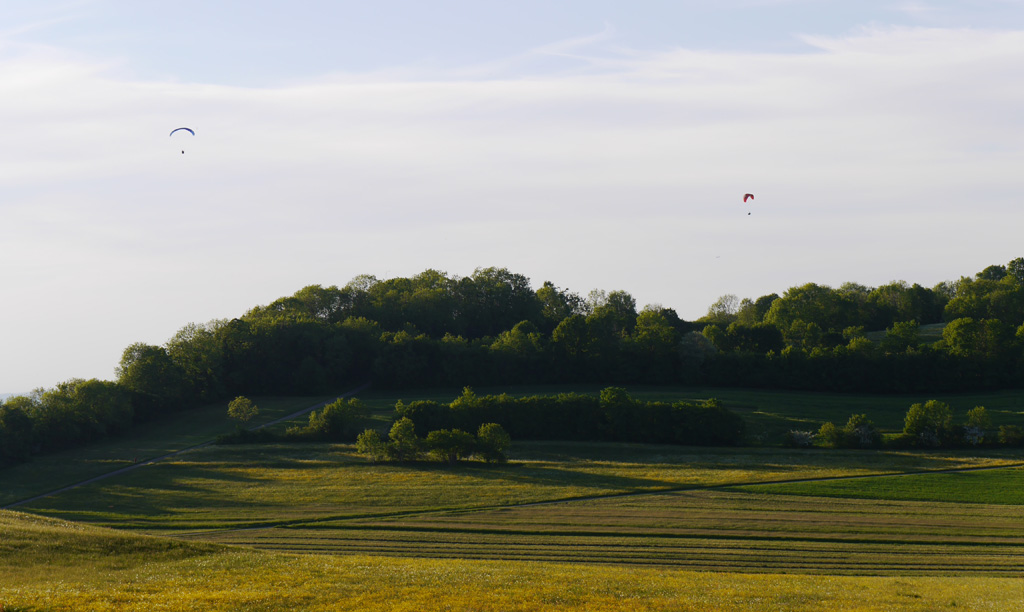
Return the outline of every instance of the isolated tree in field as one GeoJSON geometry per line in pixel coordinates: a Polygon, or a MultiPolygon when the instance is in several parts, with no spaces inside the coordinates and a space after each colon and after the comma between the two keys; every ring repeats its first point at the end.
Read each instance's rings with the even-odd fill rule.
{"type": "Polygon", "coordinates": [[[511,439],[508,433],[498,423],[483,423],[478,430],[476,438],[476,452],[486,461],[490,463],[503,463],[507,462],[507,452],[511,443],[511,439]]]}
{"type": "Polygon", "coordinates": [[[951,440],[953,429],[953,415],[951,407],[946,403],[935,400],[930,400],[924,404],[916,403],[911,406],[905,417],[904,435],[911,437],[917,445],[930,447],[938,447],[951,440]]]}
{"type": "Polygon", "coordinates": [[[259,408],[249,399],[243,396],[238,396],[228,404],[228,416],[242,423],[246,423],[250,421],[259,414],[259,408]]]}

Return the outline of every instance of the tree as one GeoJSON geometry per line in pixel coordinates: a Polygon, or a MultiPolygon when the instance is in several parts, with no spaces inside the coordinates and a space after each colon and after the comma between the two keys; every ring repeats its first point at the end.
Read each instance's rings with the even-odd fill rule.
{"type": "Polygon", "coordinates": [[[1003,358],[1015,347],[1014,329],[1003,321],[996,319],[986,319],[976,320],[968,317],[952,320],[943,328],[942,339],[942,344],[951,354],[963,357],[992,358],[1003,358]]]}
{"type": "Polygon", "coordinates": [[[489,463],[505,463],[507,460],[507,452],[511,443],[511,439],[508,433],[498,423],[484,423],[479,428],[476,437],[476,452],[481,456],[489,463]]]}
{"type": "Polygon", "coordinates": [[[186,385],[183,372],[179,366],[175,364],[164,348],[142,343],[134,343],[125,349],[119,365],[116,369],[117,381],[124,388],[146,397],[146,412],[157,412],[175,408],[183,399],[186,393],[186,385]]]}
{"type": "Polygon", "coordinates": [[[388,458],[398,461],[412,461],[420,458],[422,445],[421,441],[416,435],[414,422],[407,417],[403,417],[394,423],[389,433],[389,438],[386,448],[386,454],[388,458]]]}
{"type": "Polygon", "coordinates": [[[892,327],[886,330],[886,334],[882,342],[882,348],[886,353],[895,354],[904,353],[918,347],[920,343],[920,329],[917,320],[895,322],[892,327]]]}
{"type": "Polygon", "coordinates": [[[632,361],[642,370],[638,378],[653,383],[664,383],[671,379],[677,361],[675,351],[677,344],[677,332],[662,312],[645,308],[637,317],[630,345],[635,357],[632,361]]]}
{"type": "Polygon", "coordinates": [[[1007,264],[1006,269],[1007,275],[1016,281],[1017,284],[1024,285],[1024,258],[1016,258],[1007,264]]]}
{"type": "Polygon", "coordinates": [[[843,431],[831,422],[825,422],[819,429],[814,438],[819,441],[821,445],[827,448],[840,448],[843,444],[843,431]]]}
{"type": "Polygon", "coordinates": [[[387,446],[377,431],[372,429],[366,429],[357,437],[356,444],[356,449],[358,453],[366,455],[374,462],[378,462],[384,460],[387,456],[387,446]]]}
{"type": "Polygon", "coordinates": [[[882,438],[880,433],[872,421],[864,414],[852,414],[842,431],[843,440],[845,446],[856,448],[868,448],[877,446],[881,444],[882,438]]]}
{"type": "Polygon", "coordinates": [[[299,432],[322,440],[349,441],[357,436],[358,427],[362,425],[368,413],[368,408],[357,398],[346,399],[341,397],[334,402],[325,405],[322,410],[310,412],[308,425],[299,432]]]}
{"type": "Polygon", "coordinates": [[[764,322],[773,324],[782,330],[790,344],[801,344],[806,348],[812,347],[804,337],[792,338],[793,333],[799,334],[802,329],[794,324],[803,323],[804,328],[814,325],[822,332],[833,330],[839,333],[848,326],[864,324],[857,319],[858,305],[849,292],[845,293],[823,285],[808,283],[799,287],[790,288],[781,298],[774,300],[764,318],[764,322]]]}
{"type": "Polygon", "coordinates": [[[552,341],[563,355],[571,359],[582,359],[586,350],[587,342],[587,326],[585,316],[574,314],[562,320],[552,332],[552,341]]]}
{"type": "Polygon", "coordinates": [[[740,300],[735,294],[727,294],[722,296],[709,307],[708,311],[703,320],[709,323],[715,323],[724,326],[736,320],[740,305],[740,300]]]}
{"type": "Polygon", "coordinates": [[[1003,279],[1007,274],[1007,268],[1001,265],[990,265],[980,272],[976,274],[976,278],[982,280],[987,280],[998,281],[1003,279]]]}
{"type": "Polygon", "coordinates": [[[452,465],[473,453],[475,445],[475,440],[473,435],[458,429],[450,430],[442,429],[429,432],[425,440],[425,447],[433,456],[452,465]]]}
{"type": "Polygon", "coordinates": [[[239,396],[229,402],[228,409],[228,416],[233,419],[237,420],[241,424],[249,422],[259,414],[259,408],[249,399],[243,396],[239,396]]]}
{"type": "Polygon", "coordinates": [[[541,378],[540,365],[544,357],[544,350],[542,334],[532,322],[525,320],[518,323],[510,330],[502,332],[490,346],[490,350],[496,354],[499,366],[509,380],[527,382],[541,378]]]}
{"type": "Polygon", "coordinates": [[[189,386],[189,394],[192,399],[213,400],[223,397],[222,384],[223,348],[216,334],[217,330],[229,322],[221,320],[216,320],[205,324],[190,323],[177,332],[167,344],[167,351],[171,359],[181,371],[184,379],[189,386]]]}
{"type": "Polygon", "coordinates": [[[951,407],[946,403],[936,400],[930,400],[923,404],[917,402],[911,406],[905,417],[904,434],[912,439],[916,445],[931,447],[938,447],[949,442],[952,436],[953,428],[953,415],[951,407]]]}
{"type": "Polygon", "coordinates": [[[562,321],[571,315],[584,313],[584,301],[578,294],[561,290],[549,281],[545,281],[542,287],[536,293],[538,299],[542,305],[542,313],[545,323],[544,333],[550,333],[562,321]]]}

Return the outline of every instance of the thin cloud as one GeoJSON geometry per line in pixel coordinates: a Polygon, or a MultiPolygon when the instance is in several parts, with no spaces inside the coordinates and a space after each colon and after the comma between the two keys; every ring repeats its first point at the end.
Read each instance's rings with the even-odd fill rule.
{"type": "Polygon", "coordinates": [[[71,338],[75,346],[59,352],[63,376],[109,376],[123,348],[136,340],[162,344],[184,323],[233,316],[311,283],[341,284],[357,274],[413,274],[428,266],[466,275],[480,265],[501,265],[582,293],[594,287],[630,289],[640,303],[660,302],[694,318],[725,292],[754,297],[804,282],[881,284],[900,276],[912,282],[934,282],[1020,256],[1018,234],[1024,218],[1017,201],[1024,85],[1016,76],[1024,60],[1024,32],[877,27],[834,38],[806,37],[814,53],[764,54],[689,50],[608,52],[618,40],[611,31],[532,52],[579,55],[585,67],[511,78],[424,69],[356,76],[336,75],[268,89],[130,80],[97,63],[46,52],[0,60],[0,112],[5,118],[5,146],[0,149],[0,260],[19,263],[0,268],[0,282],[11,295],[33,295],[33,300],[10,300],[0,329],[6,348],[0,390],[41,385],[32,363],[59,365],[39,336],[71,338]],[[183,124],[197,129],[183,156],[168,131],[183,124]],[[758,194],[752,216],[739,200],[746,191],[758,194]],[[726,252],[714,271],[692,264],[726,252]],[[65,308],[68,294],[77,295],[73,313],[65,308]],[[984,234],[984,243],[957,238],[984,234]]]}

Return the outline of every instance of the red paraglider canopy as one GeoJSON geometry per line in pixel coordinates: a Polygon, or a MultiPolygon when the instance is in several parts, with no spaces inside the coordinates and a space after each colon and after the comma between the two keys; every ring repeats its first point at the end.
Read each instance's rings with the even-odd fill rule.
{"type": "Polygon", "coordinates": [[[748,193],[744,195],[743,201],[746,202],[747,202],[748,199],[754,199],[754,195],[749,193],[748,193]]]}

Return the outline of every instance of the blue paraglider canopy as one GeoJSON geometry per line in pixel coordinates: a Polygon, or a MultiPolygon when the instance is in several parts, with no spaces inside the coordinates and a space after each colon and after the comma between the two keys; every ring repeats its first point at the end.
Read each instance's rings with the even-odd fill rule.
{"type": "MultiPolygon", "coordinates": [[[[176,132],[181,131],[183,130],[189,132],[192,136],[193,134],[194,137],[195,133],[191,128],[185,127],[181,127],[175,129],[171,131],[169,136],[173,136],[176,132]]],[[[182,154],[184,154],[184,150],[181,150],[182,154]]]]}

